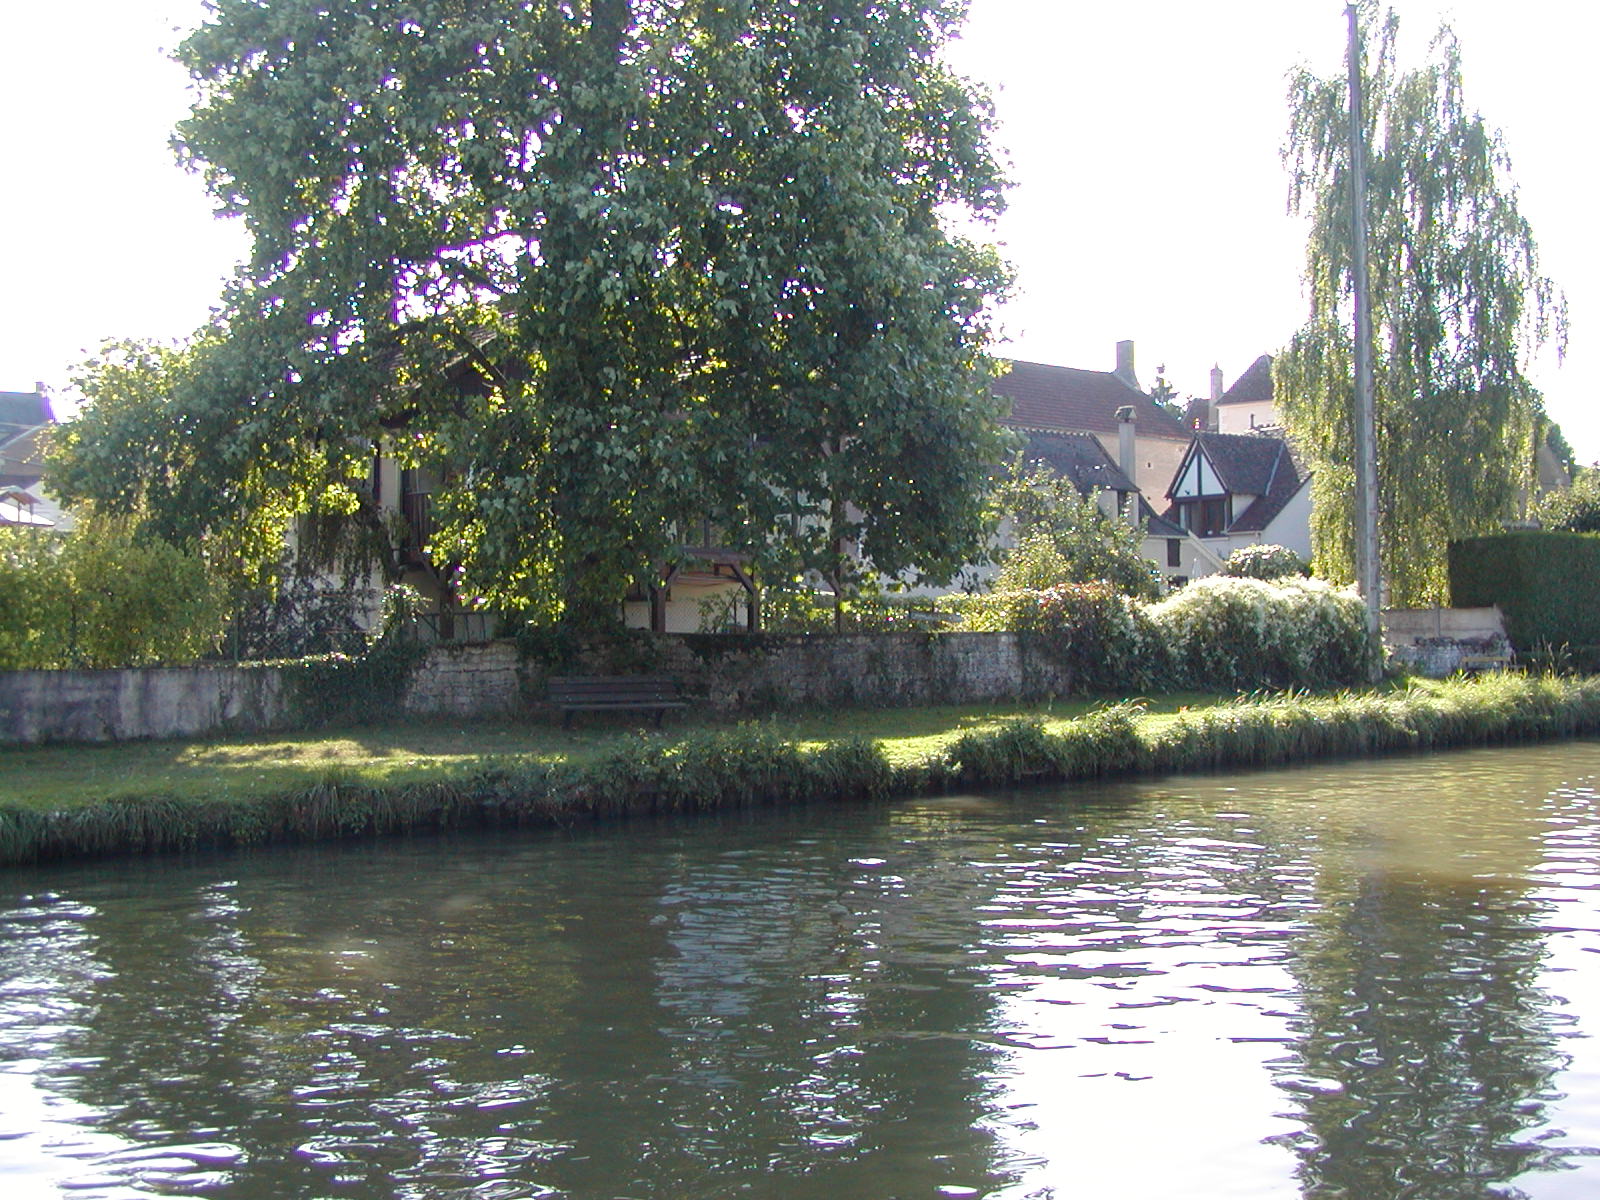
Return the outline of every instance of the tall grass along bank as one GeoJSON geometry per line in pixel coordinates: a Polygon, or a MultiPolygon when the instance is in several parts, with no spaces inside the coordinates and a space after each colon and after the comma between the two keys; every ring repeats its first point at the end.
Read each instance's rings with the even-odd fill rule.
{"type": "Polygon", "coordinates": [[[486,765],[430,780],[384,786],[361,783],[337,772],[286,795],[238,799],[125,798],[48,812],[16,804],[0,806],[0,863],[204,847],[227,847],[461,827],[494,828],[549,827],[608,818],[808,802],[876,800],[961,787],[1068,781],[1118,774],[1204,770],[1600,733],[1600,680],[1504,675],[1414,685],[1404,690],[1319,696],[1291,693],[1253,696],[1171,716],[1148,716],[1137,702],[1124,702],[1054,726],[1028,718],[962,734],[914,761],[892,762],[882,743],[854,737],[815,745],[796,744],[771,722],[683,736],[637,735],[593,762],[486,765]]]}

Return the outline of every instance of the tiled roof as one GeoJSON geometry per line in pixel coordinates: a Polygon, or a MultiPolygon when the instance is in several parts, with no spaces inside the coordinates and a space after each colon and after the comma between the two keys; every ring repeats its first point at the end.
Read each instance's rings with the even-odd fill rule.
{"type": "Polygon", "coordinates": [[[1250,366],[1218,400],[1218,404],[1272,402],[1274,398],[1272,378],[1272,355],[1262,355],[1250,366]]]}
{"type": "Polygon", "coordinates": [[[1111,372],[1086,370],[1013,360],[1010,371],[991,384],[994,394],[1010,401],[1011,411],[1005,422],[1018,428],[1115,433],[1117,428],[1116,410],[1126,406],[1133,407],[1137,434],[1186,441],[1190,433],[1181,419],[1161,409],[1145,394],[1111,372]]]}
{"type": "Polygon", "coordinates": [[[54,421],[47,395],[36,392],[24,393],[0,391],[0,442],[27,430],[54,421]]]}
{"type": "Polygon", "coordinates": [[[1103,490],[1137,492],[1137,487],[1113,461],[1098,440],[1086,433],[1068,434],[1035,431],[1028,434],[1023,454],[1026,464],[1042,463],[1072,482],[1081,494],[1088,496],[1103,490]]]}

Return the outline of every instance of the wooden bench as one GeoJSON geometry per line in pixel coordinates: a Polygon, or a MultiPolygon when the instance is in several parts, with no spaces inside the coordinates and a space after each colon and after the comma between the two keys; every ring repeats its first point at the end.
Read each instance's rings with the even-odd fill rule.
{"type": "Polygon", "coordinates": [[[658,728],[667,709],[687,707],[677,680],[667,676],[626,675],[622,676],[577,676],[551,677],[548,681],[549,702],[563,710],[563,728],[568,728],[576,711],[653,711],[658,728]]]}
{"type": "Polygon", "coordinates": [[[1514,662],[1514,655],[1480,654],[1462,656],[1459,668],[1463,673],[1473,674],[1484,671],[1501,670],[1510,670],[1514,662]]]}

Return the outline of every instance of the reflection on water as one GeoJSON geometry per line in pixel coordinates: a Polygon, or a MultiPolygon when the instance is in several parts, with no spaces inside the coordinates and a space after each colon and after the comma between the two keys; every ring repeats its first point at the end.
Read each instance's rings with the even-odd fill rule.
{"type": "Polygon", "coordinates": [[[1174,1197],[1576,1197],[1600,1194],[1600,1061],[1587,1037],[1600,1012],[1595,791],[1600,745],[1576,744],[1287,771],[612,828],[559,837],[462,838],[8,873],[0,884],[0,1171],[9,1195],[299,1197],[1174,1197]]]}

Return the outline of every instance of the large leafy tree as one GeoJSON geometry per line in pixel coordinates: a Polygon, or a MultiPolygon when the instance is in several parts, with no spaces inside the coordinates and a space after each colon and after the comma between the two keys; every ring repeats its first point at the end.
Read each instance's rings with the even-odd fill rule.
{"type": "MultiPolygon", "coordinates": [[[[362,485],[375,446],[443,475],[433,559],[456,566],[464,592],[541,612],[602,610],[672,552],[693,517],[771,567],[839,575],[852,550],[881,572],[949,574],[981,544],[984,470],[1000,453],[983,371],[989,303],[1005,282],[992,250],[949,232],[951,216],[992,216],[1002,201],[986,103],[938,57],[964,14],[965,0],[223,0],[178,51],[199,92],[176,142],[226,212],[245,221],[255,241],[215,327],[184,352],[165,427],[185,433],[190,480],[208,520],[249,519],[285,499],[363,514],[362,485]]],[[[153,456],[78,476],[82,493],[137,491],[162,478],[169,444],[153,456]]]]}
{"type": "MultiPolygon", "coordinates": [[[[1528,481],[1543,403],[1526,374],[1530,354],[1549,337],[1565,337],[1565,302],[1539,268],[1533,231],[1520,213],[1504,141],[1464,100],[1459,46],[1447,28],[1437,33],[1427,64],[1404,72],[1396,64],[1397,18],[1384,16],[1363,66],[1368,167],[1367,191],[1381,553],[1392,604],[1417,605],[1447,600],[1445,549],[1452,539],[1492,530],[1513,514],[1528,481]]],[[[1291,77],[1291,129],[1285,158],[1292,170],[1291,206],[1311,217],[1306,272],[1312,307],[1307,323],[1275,362],[1275,390],[1291,433],[1314,473],[1314,566],[1319,574],[1341,581],[1353,577],[1353,370],[1350,202],[1346,80],[1299,71],[1291,77]]]]}
{"type": "Polygon", "coordinates": [[[1161,582],[1157,568],[1143,553],[1144,527],[1106,514],[1094,496],[1081,495],[1071,481],[1041,465],[1029,468],[1018,460],[998,479],[992,502],[993,521],[997,526],[1007,522],[1016,545],[1000,554],[1001,568],[995,583],[996,590],[1041,589],[1064,583],[1105,582],[1126,595],[1153,602],[1161,596],[1161,582]]]}

